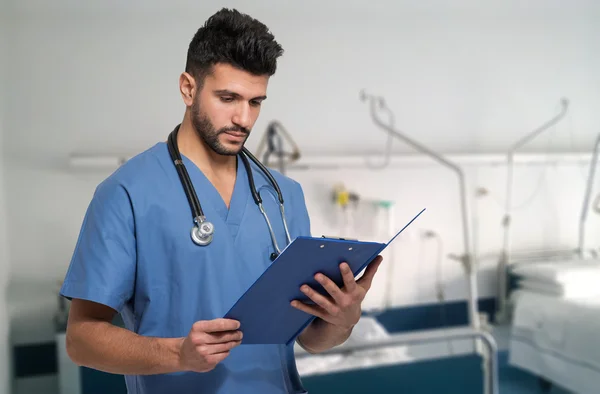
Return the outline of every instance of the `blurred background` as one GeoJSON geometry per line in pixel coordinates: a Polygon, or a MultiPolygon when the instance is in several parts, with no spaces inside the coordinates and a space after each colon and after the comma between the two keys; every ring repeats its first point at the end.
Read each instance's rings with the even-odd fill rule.
{"type": "Polygon", "coordinates": [[[472,0],[392,1],[325,0],[319,1],[150,1],[0,0],[0,393],[124,393],[123,378],[74,366],[64,352],[64,327],[69,305],[57,296],[94,188],[130,157],[163,140],[182,117],[184,109],[178,90],[178,77],[184,68],[187,46],[198,27],[221,7],[233,7],[266,23],[285,49],[247,146],[270,166],[303,184],[314,235],[340,235],[385,242],[423,208],[428,209],[385,253],[384,265],[365,304],[365,322],[354,339],[358,342],[379,338],[400,338],[393,348],[310,358],[299,354],[298,365],[310,392],[479,393],[486,391],[487,359],[498,358],[502,393],[584,392],[600,385],[600,344],[595,335],[600,324],[598,281],[585,292],[569,297],[572,288],[584,289],[581,277],[596,278],[600,208],[595,171],[600,119],[600,2],[589,0],[476,1],[472,0]],[[498,353],[472,347],[469,339],[452,339],[452,330],[463,327],[490,332],[498,344],[498,353]],[[443,341],[403,345],[400,336],[433,331],[450,335],[443,341]],[[578,277],[574,283],[557,280],[567,277],[578,277]]]}

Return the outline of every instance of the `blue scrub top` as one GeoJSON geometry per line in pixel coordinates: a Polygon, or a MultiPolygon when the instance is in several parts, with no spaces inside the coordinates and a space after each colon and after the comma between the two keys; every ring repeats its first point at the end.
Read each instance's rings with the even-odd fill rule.
{"type": "MultiPolygon", "coordinates": [[[[61,296],[89,300],[109,306],[120,313],[128,329],[143,336],[160,337],[186,337],[195,321],[221,318],[271,263],[270,256],[274,249],[265,220],[252,198],[244,165],[238,162],[237,177],[229,210],[215,187],[187,157],[183,159],[206,216],[216,227],[212,244],[201,248],[191,241],[192,214],[176,170],[170,158],[166,143],[161,142],[128,161],[98,186],[86,213],[76,247],[61,290],[61,296]]],[[[184,372],[149,376],[125,376],[128,392],[137,394],[172,393],[243,393],[247,394],[304,393],[296,367],[292,344],[287,345],[240,345],[212,371],[205,373],[184,372]]],[[[291,239],[301,235],[310,235],[310,224],[301,185],[275,171],[271,171],[283,194],[291,239]]],[[[261,171],[252,163],[255,182],[281,248],[287,244],[275,191],[261,171]]]]}

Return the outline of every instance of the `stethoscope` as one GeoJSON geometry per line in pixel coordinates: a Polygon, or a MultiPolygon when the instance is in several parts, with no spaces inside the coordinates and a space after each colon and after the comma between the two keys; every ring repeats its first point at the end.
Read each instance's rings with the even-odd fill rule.
{"type": "MultiPolygon", "coordinates": [[[[177,145],[177,136],[180,125],[177,125],[169,135],[167,144],[170,156],[176,168],[181,182],[192,212],[194,224],[191,231],[191,237],[194,243],[200,246],[206,246],[212,242],[214,234],[214,225],[206,219],[196,193],[184,164],[177,145]]],[[[284,200],[280,189],[275,179],[261,162],[255,157],[244,147],[239,155],[245,167],[252,195],[255,202],[262,214],[267,224],[275,251],[277,252],[271,254],[271,260],[274,260],[281,252],[269,219],[262,204],[262,198],[256,189],[252,172],[248,158],[250,158],[261,170],[267,177],[277,193],[280,209],[288,245],[291,241],[284,210],[284,200]]]]}

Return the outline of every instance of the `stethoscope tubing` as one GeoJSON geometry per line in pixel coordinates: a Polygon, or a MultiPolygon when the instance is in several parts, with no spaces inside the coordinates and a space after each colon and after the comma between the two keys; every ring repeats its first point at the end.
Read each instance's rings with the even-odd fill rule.
{"type": "MultiPolygon", "coordinates": [[[[272,226],[263,206],[261,197],[256,188],[252,171],[248,158],[255,163],[268,179],[275,190],[279,201],[280,210],[288,245],[291,241],[289,230],[285,216],[284,199],[278,184],[268,169],[253,155],[244,147],[239,155],[246,170],[251,193],[255,202],[262,214],[267,224],[273,244],[276,250],[276,255],[280,255],[281,251],[277,242],[272,226]]],[[[187,199],[191,209],[196,226],[202,225],[206,220],[204,213],[178,148],[177,141],[177,134],[181,125],[177,125],[173,131],[169,134],[167,143],[170,156],[175,166],[187,199]]],[[[194,242],[200,245],[207,245],[213,238],[201,244],[193,235],[194,242]]],[[[210,233],[206,237],[212,237],[212,229],[210,233]]]]}

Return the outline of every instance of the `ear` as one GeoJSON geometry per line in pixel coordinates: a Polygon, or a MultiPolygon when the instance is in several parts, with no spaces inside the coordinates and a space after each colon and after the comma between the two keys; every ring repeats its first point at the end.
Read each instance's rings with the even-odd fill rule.
{"type": "Polygon", "coordinates": [[[188,107],[192,106],[194,99],[195,94],[197,94],[196,85],[194,78],[187,72],[183,72],[180,76],[179,81],[180,92],[183,100],[186,106],[188,107]]]}

